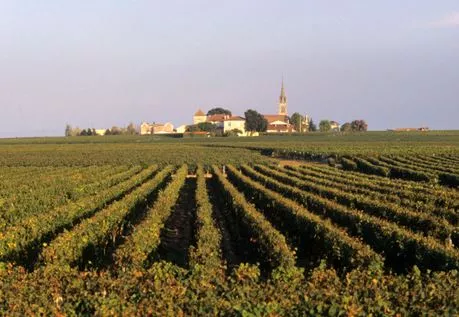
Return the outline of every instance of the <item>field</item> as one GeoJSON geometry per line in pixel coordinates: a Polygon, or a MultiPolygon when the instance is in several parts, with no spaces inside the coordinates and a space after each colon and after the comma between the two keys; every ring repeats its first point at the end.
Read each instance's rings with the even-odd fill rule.
{"type": "Polygon", "coordinates": [[[437,315],[452,316],[459,314],[459,132],[453,131],[418,133],[371,132],[359,134],[316,134],[297,136],[266,136],[251,138],[180,139],[131,136],[16,139],[0,139],[0,315],[231,315],[258,316],[262,315],[333,316],[437,315]]]}

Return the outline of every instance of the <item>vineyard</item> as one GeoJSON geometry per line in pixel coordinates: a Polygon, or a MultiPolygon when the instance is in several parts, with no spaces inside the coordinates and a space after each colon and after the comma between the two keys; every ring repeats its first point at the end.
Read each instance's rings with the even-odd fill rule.
{"type": "Polygon", "coordinates": [[[459,135],[433,135],[430,141],[407,140],[395,150],[385,151],[386,141],[343,137],[342,141],[321,146],[326,140],[304,142],[306,138],[285,137],[285,143],[278,138],[260,137],[259,142],[235,140],[188,141],[112,138],[113,142],[81,137],[74,145],[63,140],[3,140],[0,147],[0,315],[233,315],[256,316],[264,315],[329,316],[441,315],[452,316],[459,314],[459,135]]]}

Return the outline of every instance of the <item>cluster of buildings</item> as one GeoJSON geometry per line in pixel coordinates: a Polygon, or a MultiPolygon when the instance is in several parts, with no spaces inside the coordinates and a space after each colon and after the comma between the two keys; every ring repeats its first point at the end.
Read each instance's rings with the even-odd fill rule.
{"type": "MultiPolygon", "coordinates": [[[[237,115],[219,114],[208,115],[200,109],[193,115],[193,125],[207,122],[213,124],[224,133],[233,132],[237,133],[240,136],[245,136],[249,135],[249,132],[245,130],[245,118],[237,115]]],[[[294,125],[290,123],[288,115],[288,103],[283,82],[282,83],[278,104],[278,114],[263,114],[263,117],[268,121],[267,133],[288,133],[295,132],[294,125]]],[[[143,122],[140,127],[140,135],[158,134],[181,133],[185,133],[187,125],[182,125],[175,129],[173,125],[169,122],[164,124],[143,122]]],[[[306,125],[310,122],[307,116],[304,119],[306,125]]]]}

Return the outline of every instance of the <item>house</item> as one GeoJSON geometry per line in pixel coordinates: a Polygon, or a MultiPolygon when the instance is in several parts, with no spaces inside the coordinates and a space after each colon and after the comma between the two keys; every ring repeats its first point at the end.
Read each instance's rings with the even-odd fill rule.
{"type": "Polygon", "coordinates": [[[267,121],[268,122],[267,133],[288,133],[295,132],[294,127],[292,124],[290,124],[289,120],[287,115],[263,115],[263,116],[267,121]]]}
{"type": "Polygon", "coordinates": [[[339,132],[340,130],[340,124],[338,122],[334,121],[330,121],[330,125],[331,131],[339,132]]]}
{"type": "Polygon", "coordinates": [[[198,109],[198,111],[194,114],[193,119],[193,124],[195,125],[200,123],[205,122],[207,121],[207,117],[205,113],[200,109],[198,109]]]}
{"type": "Polygon", "coordinates": [[[213,114],[215,115],[211,115],[207,116],[206,122],[212,123],[212,124],[216,125],[217,129],[224,129],[224,121],[232,117],[226,114],[213,114]]]}
{"type": "Polygon", "coordinates": [[[187,125],[182,125],[178,127],[177,126],[176,131],[178,133],[182,133],[186,132],[186,129],[187,125]]]}
{"type": "Polygon", "coordinates": [[[106,129],[95,129],[96,135],[103,136],[105,135],[106,131],[106,129]]]}
{"type": "Polygon", "coordinates": [[[429,128],[427,127],[421,127],[419,128],[403,128],[389,129],[389,131],[402,132],[419,131],[429,131],[429,128]]]}
{"type": "Polygon", "coordinates": [[[168,122],[167,123],[161,124],[162,123],[152,125],[152,134],[161,134],[174,133],[174,127],[172,123],[168,122]]]}
{"type": "Polygon", "coordinates": [[[243,118],[239,116],[233,116],[229,117],[229,115],[223,122],[223,132],[226,133],[230,132],[233,130],[239,130],[238,136],[246,135],[245,126],[245,118],[243,118]]]}
{"type": "Polygon", "coordinates": [[[164,124],[160,123],[155,123],[151,124],[146,122],[143,122],[140,127],[140,134],[143,135],[159,134],[174,133],[174,126],[170,123],[168,122],[164,124]]]}
{"type": "Polygon", "coordinates": [[[150,124],[146,122],[142,122],[140,126],[140,135],[147,135],[151,134],[151,124],[150,124]]]}

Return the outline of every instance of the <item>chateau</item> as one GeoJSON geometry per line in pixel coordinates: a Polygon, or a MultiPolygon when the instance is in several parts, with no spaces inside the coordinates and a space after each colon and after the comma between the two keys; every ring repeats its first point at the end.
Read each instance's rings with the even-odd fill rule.
{"type": "Polygon", "coordinates": [[[207,115],[200,109],[193,115],[193,124],[197,124],[207,122],[214,124],[218,129],[222,129],[223,133],[227,133],[234,130],[239,130],[238,135],[240,136],[247,135],[245,128],[245,119],[239,116],[232,116],[225,114],[221,114],[207,115]]]}
{"type": "MultiPolygon", "coordinates": [[[[280,96],[278,102],[278,114],[263,114],[263,117],[268,121],[267,133],[286,133],[295,132],[294,126],[289,122],[288,111],[288,103],[283,80],[282,80],[280,96]]],[[[245,128],[245,119],[239,116],[232,116],[225,114],[206,115],[200,108],[193,116],[193,123],[194,125],[205,122],[208,122],[216,125],[218,129],[222,129],[224,133],[234,130],[238,130],[242,132],[238,135],[247,135],[245,128]]]]}

